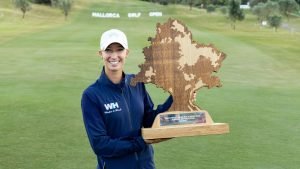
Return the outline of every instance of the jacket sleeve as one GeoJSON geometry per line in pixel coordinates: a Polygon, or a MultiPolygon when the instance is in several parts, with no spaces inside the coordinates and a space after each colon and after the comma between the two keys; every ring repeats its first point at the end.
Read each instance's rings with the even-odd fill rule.
{"type": "Polygon", "coordinates": [[[146,144],[141,136],[135,137],[114,138],[108,137],[102,114],[99,107],[96,103],[87,92],[84,92],[82,96],[81,105],[83,115],[83,119],[87,134],[92,148],[95,153],[96,154],[102,157],[115,157],[124,155],[135,152],[138,152],[142,150],[146,147],[146,144]]]}
{"type": "Polygon", "coordinates": [[[144,112],[143,123],[143,127],[147,128],[152,126],[153,123],[156,116],[160,113],[167,111],[171,106],[173,102],[173,99],[171,95],[170,95],[164,103],[160,105],[158,105],[156,110],[154,110],[154,105],[150,96],[146,90],[144,85],[143,83],[144,93],[145,91],[144,100],[144,112]]]}

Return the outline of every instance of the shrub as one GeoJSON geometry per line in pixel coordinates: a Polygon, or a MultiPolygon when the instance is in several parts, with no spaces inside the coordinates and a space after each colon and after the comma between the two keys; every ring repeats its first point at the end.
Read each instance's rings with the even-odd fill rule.
{"type": "Polygon", "coordinates": [[[161,0],[158,2],[162,5],[168,5],[168,0],[161,0]]]}
{"type": "Polygon", "coordinates": [[[228,12],[228,7],[227,6],[224,6],[220,7],[220,10],[222,14],[226,15],[228,12]]]}
{"type": "Polygon", "coordinates": [[[209,13],[211,13],[215,11],[216,7],[213,5],[211,4],[207,6],[206,11],[209,13]]]}
{"type": "Polygon", "coordinates": [[[33,3],[42,4],[52,5],[51,4],[51,0],[33,0],[33,3]]]}
{"type": "Polygon", "coordinates": [[[268,17],[268,21],[269,25],[275,29],[276,32],[277,30],[277,28],[281,25],[282,19],[282,17],[278,15],[272,15],[268,17]]]}

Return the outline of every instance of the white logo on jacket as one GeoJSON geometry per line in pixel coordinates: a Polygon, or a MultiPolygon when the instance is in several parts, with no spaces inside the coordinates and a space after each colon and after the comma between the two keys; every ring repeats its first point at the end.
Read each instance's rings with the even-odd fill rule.
{"type": "Polygon", "coordinates": [[[104,106],[107,111],[103,112],[106,114],[114,112],[120,111],[123,109],[119,108],[118,102],[113,102],[111,103],[104,104],[104,106]]]}

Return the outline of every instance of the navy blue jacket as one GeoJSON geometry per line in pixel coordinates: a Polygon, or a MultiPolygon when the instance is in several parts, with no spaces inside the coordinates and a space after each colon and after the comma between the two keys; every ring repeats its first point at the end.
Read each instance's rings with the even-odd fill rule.
{"type": "Polygon", "coordinates": [[[81,103],[84,123],[91,146],[97,156],[99,168],[114,169],[151,169],[155,168],[153,160],[153,149],[151,145],[147,145],[141,136],[141,127],[151,127],[152,124],[157,114],[168,110],[173,101],[171,95],[163,105],[159,105],[156,110],[153,110],[154,105],[150,97],[145,88],[144,83],[139,83],[135,86],[130,86],[130,79],[134,76],[123,74],[123,78],[120,84],[115,84],[110,81],[106,75],[103,68],[100,78],[93,84],[88,87],[83,93],[81,103]]]}

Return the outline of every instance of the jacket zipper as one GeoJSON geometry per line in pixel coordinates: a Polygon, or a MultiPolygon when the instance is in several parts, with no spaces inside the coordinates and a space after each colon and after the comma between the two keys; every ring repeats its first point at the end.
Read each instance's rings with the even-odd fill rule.
{"type": "MultiPolygon", "coordinates": [[[[131,112],[130,112],[126,98],[124,94],[123,88],[121,88],[123,98],[125,102],[126,107],[129,114],[129,118],[130,124],[131,129],[133,129],[131,117],[131,112]]],[[[137,161],[139,165],[139,161],[138,157],[137,152],[133,153],[135,154],[135,158],[137,161]]]]}
{"type": "Polygon", "coordinates": [[[131,112],[129,110],[128,104],[125,96],[124,93],[123,89],[121,88],[123,99],[124,99],[126,108],[129,114],[129,118],[130,124],[131,129],[133,129],[131,117],[131,112]]]}

